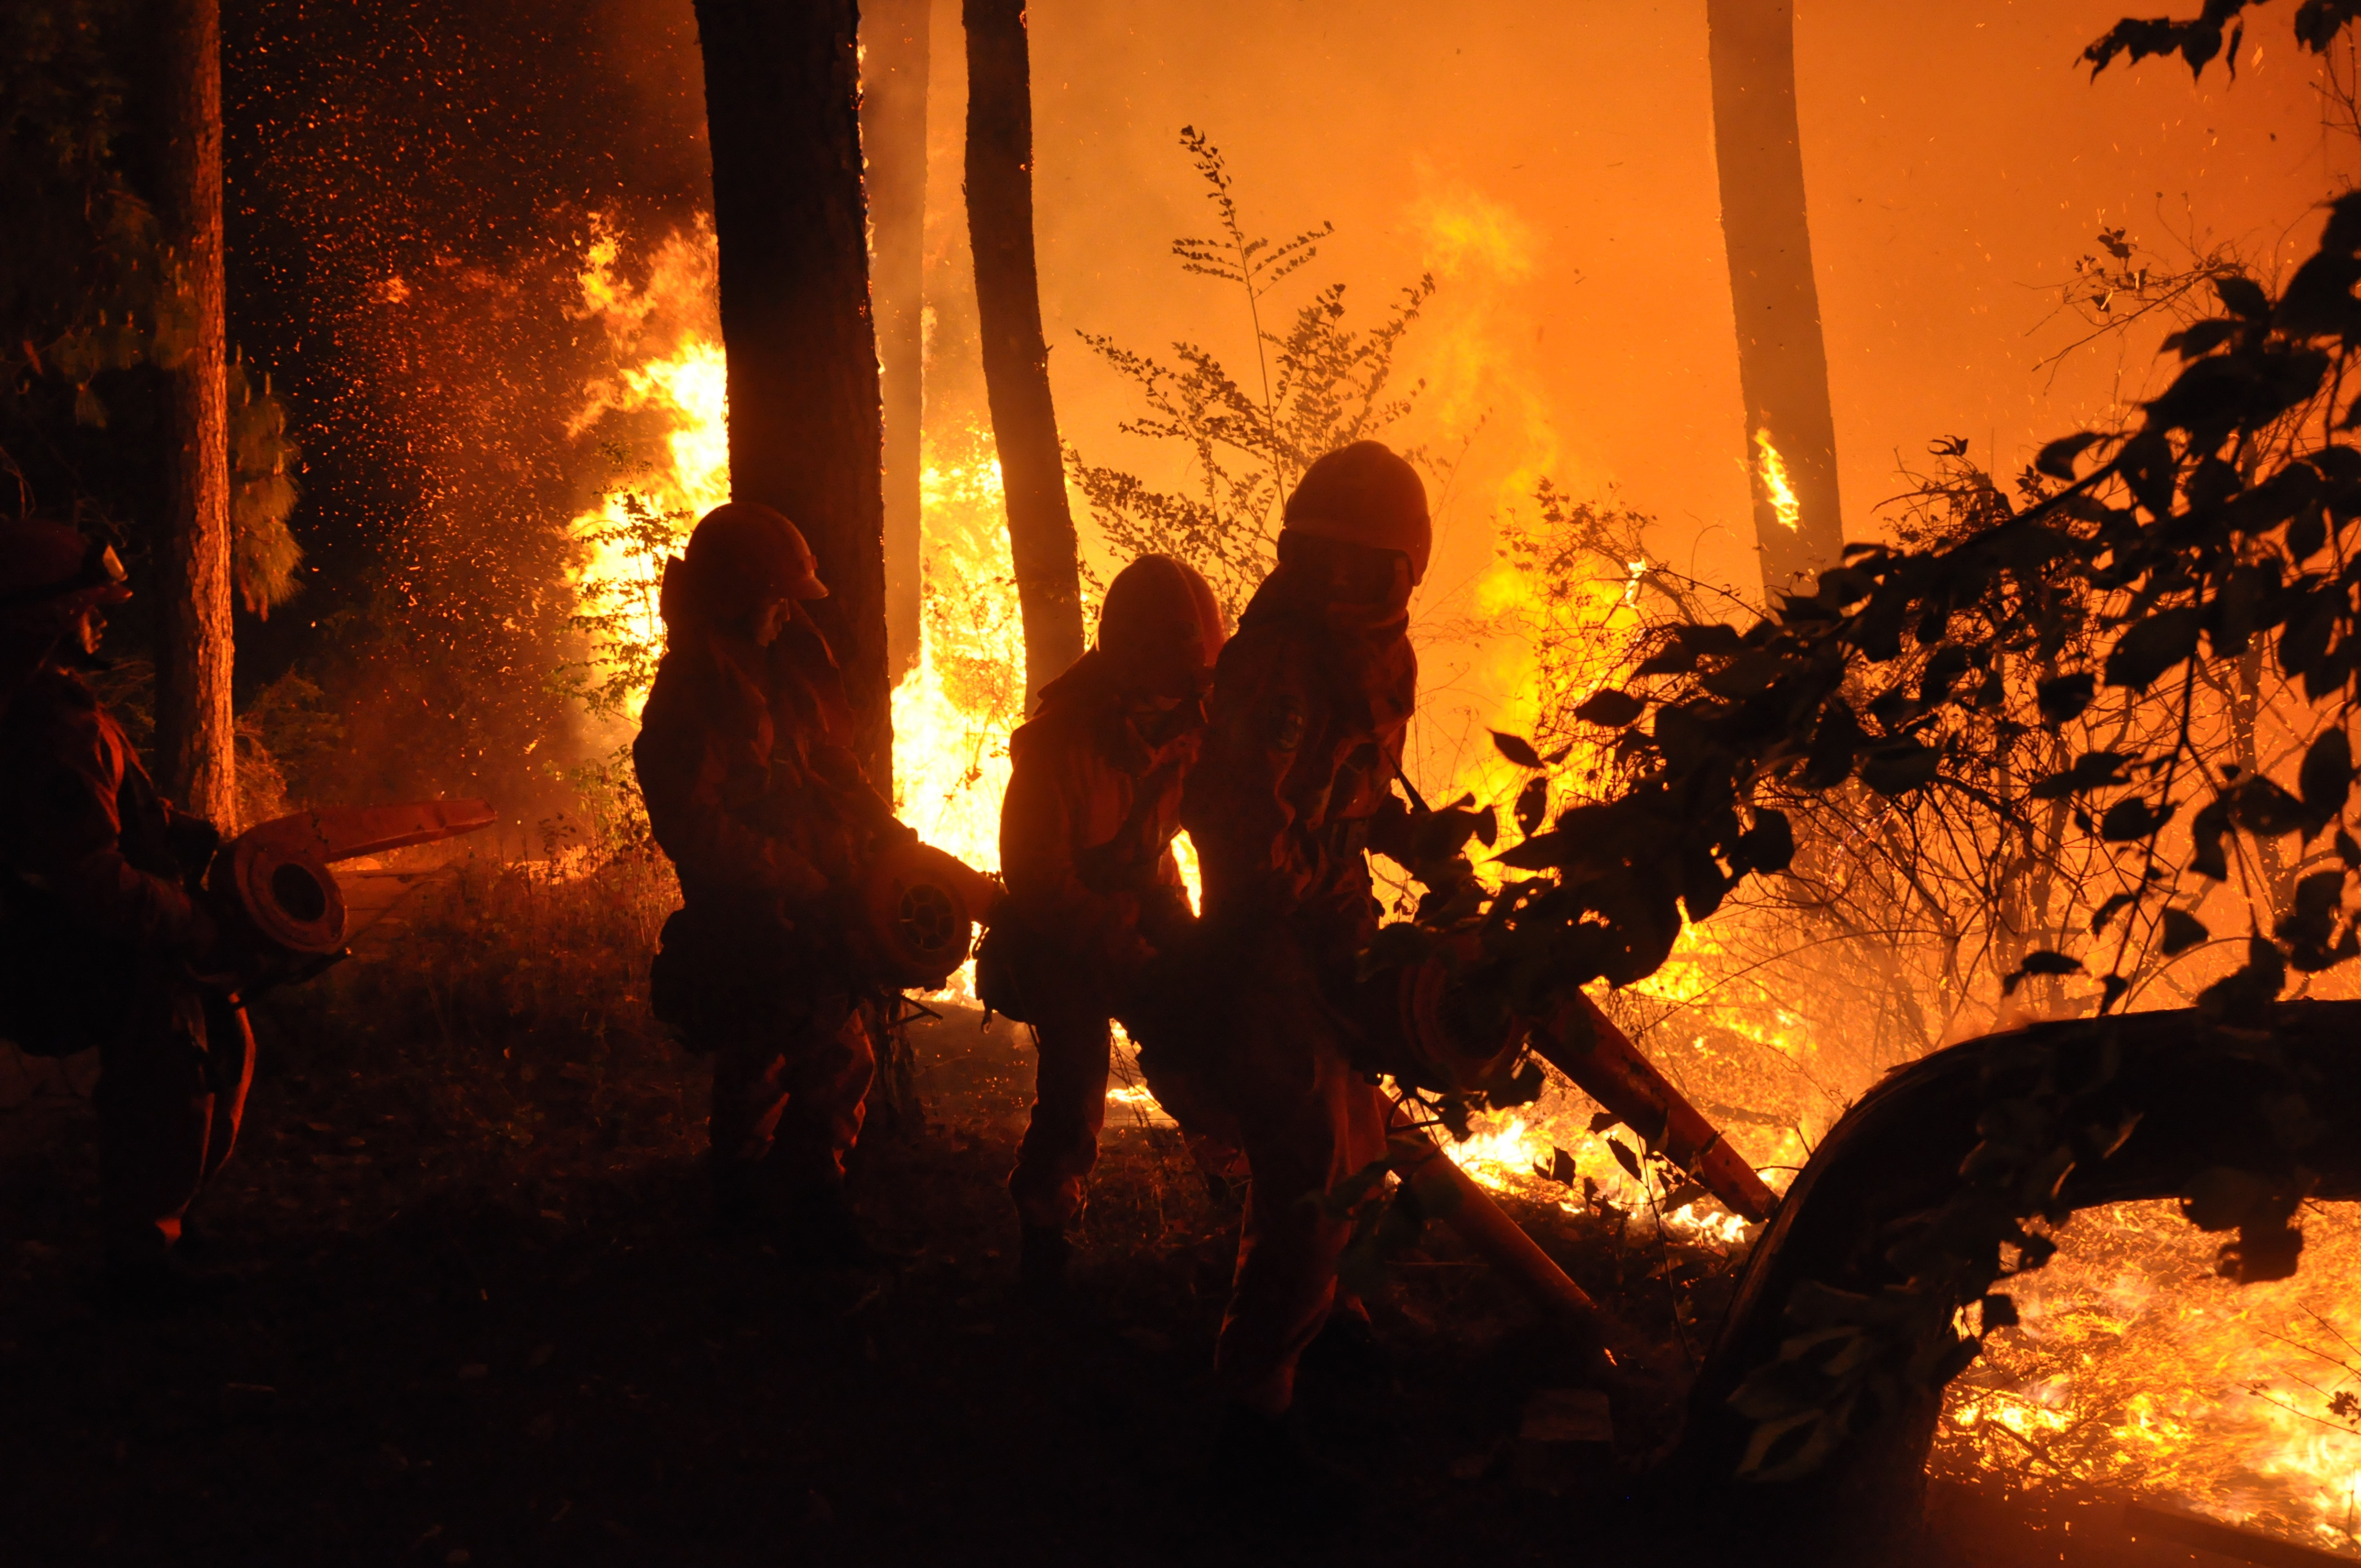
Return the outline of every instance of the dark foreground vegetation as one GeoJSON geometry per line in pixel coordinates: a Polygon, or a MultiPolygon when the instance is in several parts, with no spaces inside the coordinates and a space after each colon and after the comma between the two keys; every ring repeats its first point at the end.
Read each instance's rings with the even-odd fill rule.
{"type": "MultiPolygon", "coordinates": [[[[113,1317],[96,1299],[93,1125],[72,1069],[11,1075],[0,1136],[0,1433],[10,1564],[1493,1563],[1767,1561],[1763,1543],[1720,1537],[1693,1511],[1653,1505],[1628,1475],[1671,1431],[1686,1368],[1672,1310],[1711,1326],[1728,1277],[1714,1256],[1621,1244],[1606,1223],[1521,1209],[1554,1254],[1661,1351],[1615,1398],[1619,1447],[1521,1437],[1536,1390],[1576,1386],[1578,1357],[1504,1283],[1438,1234],[1410,1259],[1376,1316],[1394,1359],[1389,1387],[1313,1365],[1304,1398],[1320,1449],[1370,1482],[1368,1508],[1318,1537],[1279,1534],[1229,1516],[1203,1480],[1214,1402],[1208,1371],[1237,1228],[1171,1132],[1137,1125],[1110,1131],[1075,1299],[1048,1310],[1019,1297],[1005,1179],[1027,1099],[1030,1066],[1010,1029],[961,1014],[912,1030],[925,1118],[863,1142],[860,1206],[902,1257],[875,1276],[810,1269],[762,1241],[720,1235],[708,1222],[698,1152],[705,1071],[649,1025],[636,987],[665,888],[628,862],[572,883],[481,869],[445,872],[366,938],[355,962],[262,1010],[263,1058],[239,1157],[203,1207],[207,1255],[238,1282],[216,1308],[172,1321],[113,1317]]],[[[1941,1494],[1928,1562],[2207,1562],[2105,1539],[2113,1511],[2092,1508],[2078,1523],[1941,1494]]]]}

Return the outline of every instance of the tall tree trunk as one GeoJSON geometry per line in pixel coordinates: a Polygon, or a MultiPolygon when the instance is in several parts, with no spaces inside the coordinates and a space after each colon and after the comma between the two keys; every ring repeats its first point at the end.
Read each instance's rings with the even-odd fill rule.
{"type": "Polygon", "coordinates": [[[922,539],[923,288],[931,0],[872,0],[862,17],[862,129],[871,225],[872,292],[877,325],[884,418],[884,437],[885,605],[889,676],[896,679],[918,657],[922,539]]]}
{"type": "Polygon", "coordinates": [[[890,787],[892,742],[884,607],[881,414],[876,344],[870,311],[857,102],[856,13],[852,0],[697,0],[706,83],[719,258],[720,318],[728,360],[729,439],[733,498],[768,504],[792,519],[808,538],[832,597],[811,605],[841,665],[858,733],[856,749],[880,788],[890,787]]]}
{"type": "Polygon", "coordinates": [[[1719,192],[1734,307],[1747,432],[1746,465],[1752,479],[1765,592],[1786,590],[1794,578],[1837,564],[1843,543],[1828,367],[1812,261],[1795,91],[1793,8],[1788,0],[1708,0],[1709,58],[1719,192]],[[1765,443],[1775,448],[1795,499],[1783,519],[1765,443]]]}
{"type": "Polygon", "coordinates": [[[965,0],[963,10],[969,79],[964,187],[975,269],[983,364],[1000,465],[1025,636],[1028,712],[1034,695],[1072,664],[1084,650],[1076,531],[1068,506],[1039,304],[1033,227],[1028,49],[1022,0],[965,0]]]}
{"type": "Polygon", "coordinates": [[[162,0],[156,19],[164,68],[164,126],[160,216],[192,292],[195,334],[184,361],[167,373],[168,489],[159,596],[155,748],[162,789],[184,808],[235,831],[237,814],[232,688],[233,644],[224,266],[219,0],[162,0]]]}

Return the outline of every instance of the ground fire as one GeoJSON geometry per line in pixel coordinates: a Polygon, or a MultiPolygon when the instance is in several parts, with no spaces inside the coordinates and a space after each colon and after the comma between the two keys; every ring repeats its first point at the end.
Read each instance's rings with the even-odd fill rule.
{"type": "Polygon", "coordinates": [[[2359,31],[2345,6],[2221,0],[2150,21],[2089,7],[1511,6],[1447,21],[1415,8],[579,0],[327,7],[291,0],[25,0],[0,21],[0,1366],[7,1563],[1499,1562],[2113,1564],[2361,1562],[2361,843],[2351,724],[2361,677],[2359,31]]]}

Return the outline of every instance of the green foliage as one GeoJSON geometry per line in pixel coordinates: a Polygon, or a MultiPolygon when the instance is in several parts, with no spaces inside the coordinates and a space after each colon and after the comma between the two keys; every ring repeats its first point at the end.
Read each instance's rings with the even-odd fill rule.
{"type": "MultiPolygon", "coordinates": [[[[2125,18],[2085,49],[2082,58],[2092,63],[2094,76],[2121,57],[2134,63],[2152,56],[2180,55],[2196,76],[2217,56],[2224,56],[2233,76],[2244,34],[2244,11],[2258,0],[2206,0],[2199,16],[2187,20],[2125,18]],[[2225,49],[2224,27],[2229,29],[2225,49]]],[[[2294,33],[2298,43],[2312,53],[2323,55],[2341,34],[2361,16],[2361,5],[2353,0],[2302,0],[2295,8],[2294,33]]]]}
{"type": "MultiPolygon", "coordinates": [[[[2361,452],[2351,445],[2338,373],[2361,335],[2361,197],[2335,206],[2321,247],[2277,302],[2224,288],[2225,313],[2171,339],[2184,367],[2136,430],[2053,442],[2037,465],[2056,490],[2019,510],[1994,491],[1989,514],[1958,537],[1849,547],[1846,563],[1745,630],[1730,624],[1676,626],[1637,671],[1632,689],[1654,721],[1620,727],[1613,746],[1623,785],[1612,800],[1576,807],[1506,858],[1547,878],[1510,887],[1487,915],[1486,936],[1508,962],[1545,957],[1554,984],[1627,983],[1653,970],[1669,951],[1685,905],[1694,919],[1759,864],[1751,838],[1776,792],[1826,792],[1855,778],[1897,798],[1926,788],[1983,732],[2009,742],[2058,729],[2062,683],[2114,692],[2167,718],[2159,731],[2103,760],[2051,773],[2027,793],[2071,800],[2082,832],[2100,835],[2136,868],[2138,904],[2160,895],[2171,879],[2159,855],[2163,826],[2195,804],[2193,871],[2215,877],[2224,835],[2315,837],[2339,820],[2352,782],[2342,735],[2319,740],[2300,796],[2258,775],[2212,776],[2189,742],[2199,661],[2235,659],[2274,633],[2279,664],[2314,703],[2350,707],[2361,659],[2347,533],[2361,512],[2361,452]],[[2040,685],[2005,677],[2009,662],[2044,674],[2040,685]],[[2104,460],[2076,480],[2077,461],[2095,452],[2104,460]]],[[[2278,933],[2291,965],[2316,970],[2361,951],[2342,902],[2278,933]]]]}
{"type": "MultiPolygon", "coordinates": [[[[2345,822],[2355,774],[2348,729],[2361,694],[2361,402],[2346,381],[2361,343],[2361,194],[2334,203],[2318,247],[2278,293],[2228,268],[2206,270],[2216,309],[2165,340],[2179,372],[2127,429],[2068,435],[2046,446],[2013,497],[1960,461],[1942,477],[1940,504],[1890,544],[1848,546],[1844,562],[1752,624],[1685,620],[1656,627],[1631,675],[1575,716],[1611,733],[1611,787],[1570,804],[1499,860],[1532,876],[1507,883],[1473,922],[1488,968],[1468,978],[1521,1013],[1598,979],[1626,985],[1662,966],[1686,920],[1704,920],[1749,878],[1787,872],[1796,854],[1795,813],[1851,795],[1875,822],[1922,814],[1932,798],[2022,838],[2028,863],[2111,868],[2116,884],[2088,922],[2103,947],[2084,958],[2068,941],[2015,954],[2009,987],[2085,971],[2100,980],[2102,1015],[2125,1005],[2147,940],[2183,952],[2212,935],[2175,897],[2295,844],[2305,872],[2245,947],[2245,963],[2199,997],[2207,1021],[2263,1041],[2288,979],[2361,958],[2361,913],[2347,897],[2361,850],[2345,822]],[[2217,694],[2249,707],[2265,659],[2323,719],[2290,784],[2208,747],[2197,719],[2217,694]],[[2112,726],[2103,744],[2068,739],[2103,716],[2112,726]],[[2335,851],[2324,865],[2301,853],[2320,839],[2335,851]]],[[[2110,1018],[2070,1031],[2036,1033],[1988,1074],[1978,1143],[1951,1197],[1886,1249],[1901,1282],[1861,1294],[1806,1278],[1784,1302],[1792,1336],[1730,1400],[1754,1428],[1741,1473],[1762,1481],[1794,1479],[1957,1374],[1977,1352],[1954,1324],[1974,1304],[1986,1330],[2011,1321],[2000,1251],[2037,1268],[2052,1246],[2026,1221],[2063,1222],[2067,1175],[2112,1157],[2136,1123],[2110,1018]]],[[[2225,1159],[2184,1194],[2192,1223],[2239,1233],[2223,1265],[2237,1279],[2280,1277],[2296,1267],[2301,1174],[2225,1159]]],[[[2092,48],[2093,62],[2172,49],[2201,69],[2241,5],[2216,2],[2198,24],[2127,23],[2092,48]]],[[[2343,7],[2306,5],[2298,24],[2316,49],[2352,19],[2343,7]]],[[[2313,1128],[2298,1073],[2275,1099],[2290,1128],[2313,1128]]],[[[1500,749],[1521,762],[1540,749],[1512,737],[1500,749]]]]}
{"type": "Polygon", "coordinates": [[[346,727],[316,684],[300,673],[290,672],[256,692],[238,717],[239,732],[267,753],[289,794],[299,802],[319,799],[319,787],[329,778],[347,741],[346,727]]]}
{"type": "Polygon", "coordinates": [[[686,509],[666,509],[648,481],[655,465],[632,459],[621,445],[602,443],[601,451],[618,466],[621,477],[599,495],[600,519],[579,536],[595,559],[579,587],[583,609],[569,618],[569,624],[589,639],[591,658],[562,666],[559,675],[594,714],[619,720],[635,717],[635,704],[651,687],[665,645],[660,598],[665,565],[685,545],[696,520],[686,509]]]}
{"type": "Polygon", "coordinates": [[[151,206],[133,190],[120,165],[118,148],[129,133],[125,61],[138,19],[134,7],[115,0],[34,0],[0,14],[0,208],[10,213],[10,267],[0,273],[0,323],[9,328],[0,345],[0,374],[11,389],[25,374],[60,376],[76,389],[76,418],[104,425],[106,409],[91,384],[101,372],[145,363],[175,366],[185,354],[192,334],[186,278],[162,241],[151,206]]]}
{"type": "MultiPolygon", "coordinates": [[[[1186,451],[1193,491],[1164,491],[1123,469],[1085,464],[1071,447],[1066,461],[1101,530],[1120,557],[1152,552],[1176,555],[1200,569],[1235,617],[1274,562],[1282,501],[1305,466],[1328,450],[1381,433],[1410,412],[1423,384],[1393,390],[1393,357],[1435,286],[1431,274],[1401,291],[1388,317],[1367,331],[1346,327],[1345,285],[1332,284],[1299,306],[1283,331],[1265,328],[1262,303],[1276,286],[1312,262],[1334,227],[1324,224],[1279,244],[1247,234],[1236,205],[1234,182],[1219,149],[1191,126],[1180,138],[1217,210],[1219,229],[1213,237],[1178,239],[1171,248],[1183,271],[1234,286],[1243,296],[1257,350],[1256,381],[1246,386],[1211,350],[1186,339],[1171,345],[1177,367],[1086,332],[1080,335],[1114,370],[1138,388],[1148,412],[1120,427],[1126,433],[1178,444],[1186,451]]],[[[1422,449],[1404,454],[1423,462],[1422,449]]]]}
{"type": "MultiPolygon", "coordinates": [[[[1499,859],[1536,876],[1506,886],[1477,921],[1494,988],[1522,1011],[1598,977],[1626,984],[1662,964],[1686,919],[1704,919],[1750,874],[1784,871],[1795,846],[1785,806],[1860,785],[1904,809],[1940,790],[2018,821],[2046,802],[2071,825],[2047,850],[2053,861],[2070,848],[2118,869],[2122,889],[2099,907],[2092,931],[2122,926],[2096,962],[2047,948],[2020,955],[2011,982],[2087,970],[2101,978],[2103,1013],[2126,997],[2131,925],[2146,912],[2160,926],[2182,881],[2224,879],[2232,848],[2334,836],[2336,861],[2299,880],[2269,935],[2249,938],[2245,965],[2200,998],[2208,1016],[2241,1029],[2267,1029],[2289,973],[2318,971],[2361,954],[2347,880],[2361,858],[2345,821],[2355,772],[2345,728],[2361,690],[2361,455],[2345,371],[2361,343],[2361,195],[2334,205],[2319,248],[2275,299],[2255,286],[2220,285],[2221,312],[2169,340],[2181,369],[2132,429],[2062,438],[2044,450],[2018,500],[1970,483],[1938,528],[1848,550],[1846,563],[1753,625],[1688,623],[1666,627],[1610,708],[1617,787],[1602,800],[1576,804],[1499,859]],[[2207,674],[2260,650],[2331,722],[2307,750],[2291,787],[2247,768],[2210,766],[2194,725],[2207,674]],[[2112,744],[2064,754],[2058,738],[2101,700],[2121,711],[2112,744]],[[2025,753],[2006,776],[1991,765],[2015,750],[2025,753]]],[[[1994,1237],[2043,1255],[2021,1222],[2053,1212],[2067,1171],[2106,1157],[2129,1127],[2105,1110],[2116,1058],[2103,1031],[2087,1047],[2028,1047],[2030,1087],[1994,1094],[1956,1201],[1931,1220],[1902,1268],[1907,1282],[1869,1298],[1807,1283],[1788,1304],[1796,1337],[1733,1401],[1757,1425],[1747,1473],[1769,1480],[1802,1475],[1915,1388],[1939,1387],[1974,1352],[1949,1327],[1954,1311],[1990,1294],[1994,1237]]],[[[2239,1277],[2270,1277],[2295,1266],[2284,1183],[2224,1166],[2223,1205],[2191,1200],[2199,1223],[2240,1229],[2239,1277]]],[[[2168,932],[2183,948],[2205,934],[2184,911],[2168,932]]]]}

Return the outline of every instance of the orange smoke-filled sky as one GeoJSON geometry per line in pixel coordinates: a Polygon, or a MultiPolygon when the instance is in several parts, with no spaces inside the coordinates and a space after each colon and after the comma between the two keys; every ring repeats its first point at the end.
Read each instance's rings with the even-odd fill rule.
{"type": "MultiPolygon", "coordinates": [[[[1664,520],[1656,549],[1710,579],[1755,582],[1731,310],[1718,213],[1702,4],[1474,5],[1448,13],[1396,0],[1242,5],[1039,0],[1031,8],[1041,287],[1062,428],[1085,454],[1177,481],[1177,458],[1115,436],[1131,399],[1073,335],[1088,329],[1149,349],[1189,335],[1245,364],[1249,345],[1234,292],[1176,270],[1168,240],[1210,230],[1213,213],[1176,143],[1183,124],[1204,129],[1227,153],[1252,226],[1278,236],[1331,219],[1338,232],[1281,300],[1343,280],[1367,320],[1424,268],[1444,284],[1407,357],[1432,382],[1425,415],[1405,433],[1451,450],[1477,433],[1444,519],[1446,536],[1428,598],[1466,584],[1489,561],[1490,517],[1543,472],[1581,494],[1616,485],[1626,501],[1664,520]]],[[[1864,0],[1803,0],[1796,18],[1797,98],[1838,433],[1847,534],[1861,538],[1930,437],[1964,434],[2005,474],[2038,444],[2137,394],[2149,375],[2154,334],[2041,366],[2081,331],[2055,313],[2057,291],[2103,227],[2121,227],[2165,259],[2228,241],[2269,271],[2301,254],[2317,228],[2312,211],[2353,158],[2321,130],[2315,60],[2296,50],[2281,8],[2257,11],[2233,82],[2218,62],[2199,84],[2175,61],[2114,69],[2093,83],[2077,54],[2123,12],[2121,0],[1909,5],[1864,0]]],[[[960,34],[952,5],[937,11],[931,216],[957,222],[960,34]]]]}

